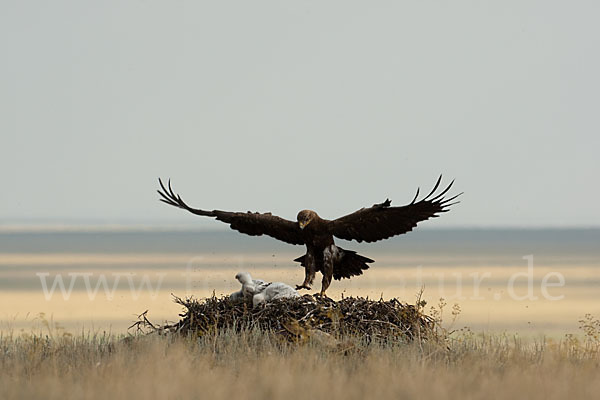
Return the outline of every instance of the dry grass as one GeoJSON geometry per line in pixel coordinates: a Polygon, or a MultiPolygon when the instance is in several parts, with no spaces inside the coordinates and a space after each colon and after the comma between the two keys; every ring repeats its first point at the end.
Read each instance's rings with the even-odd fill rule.
{"type": "Polygon", "coordinates": [[[540,340],[523,341],[513,336],[486,336],[464,331],[443,343],[365,344],[354,338],[343,338],[356,344],[350,351],[340,351],[316,341],[296,345],[283,340],[278,336],[255,329],[238,332],[227,331],[199,337],[139,336],[125,340],[105,335],[88,335],[72,336],[55,329],[46,334],[7,336],[0,338],[0,386],[3,399],[24,398],[129,399],[133,398],[164,399],[208,398],[212,399],[321,398],[350,400],[367,398],[512,399],[527,398],[532,399],[597,398],[600,391],[600,351],[597,320],[590,316],[582,321],[583,335],[580,340],[568,335],[563,341],[540,340]]]}

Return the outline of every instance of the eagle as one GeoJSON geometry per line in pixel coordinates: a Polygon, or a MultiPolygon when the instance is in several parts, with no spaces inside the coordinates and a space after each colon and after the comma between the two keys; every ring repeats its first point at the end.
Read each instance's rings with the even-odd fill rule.
{"type": "Polygon", "coordinates": [[[352,213],[333,220],[322,219],[314,210],[303,210],[298,213],[296,221],[288,220],[269,213],[247,212],[233,212],[218,210],[209,211],[190,207],[172,189],[170,179],[166,187],[159,177],[160,189],[156,191],[161,195],[160,201],[200,216],[212,217],[230,225],[230,228],[251,236],[267,235],[290,244],[306,246],[306,254],[293,260],[305,268],[305,278],[302,284],[296,286],[296,290],[311,289],[317,271],[322,273],[322,283],[320,295],[324,296],[333,279],[339,280],[362,274],[374,260],[360,255],[354,251],[343,249],[335,244],[334,237],[350,241],[365,242],[374,242],[412,231],[419,222],[437,217],[442,213],[449,211],[449,207],[459,202],[454,200],[463,193],[450,197],[445,197],[453,185],[454,180],[437,194],[442,178],[441,174],[436,183],[427,196],[418,200],[419,188],[410,204],[402,206],[391,206],[391,200],[387,199],[383,202],[367,208],[362,208],[352,213]]]}

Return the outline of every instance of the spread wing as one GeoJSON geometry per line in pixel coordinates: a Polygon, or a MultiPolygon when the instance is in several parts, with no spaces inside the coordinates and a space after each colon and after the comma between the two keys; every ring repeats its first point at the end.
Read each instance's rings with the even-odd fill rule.
{"type": "Polygon", "coordinates": [[[330,221],[328,225],[331,233],[336,237],[347,240],[355,240],[359,242],[373,242],[411,231],[416,226],[418,222],[437,217],[439,213],[447,212],[450,206],[457,203],[450,203],[463,193],[447,199],[443,197],[453,185],[453,180],[440,194],[434,194],[441,183],[441,175],[432,191],[423,199],[416,201],[419,193],[419,189],[412,202],[406,206],[391,207],[391,202],[388,198],[384,203],[376,204],[369,208],[364,208],[343,217],[330,221]]]}
{"type": "Polygon", "coordinates": [[[197,215],[212,217],[229,224],[231,228],[243,233],[253,236],[267,235],[288,243],[293,244],[300,245],[304,244],[300,228],[296,222],[287,220],[273,215],[270,213],[232,212],[216,210],[208,211],[189,207],[180,197],[172,191],[170,180],[166,188],[159,177],[159,182],[162,190],[157,191],[161,197],[160,201],[175,207],[183,209],[197,215]]]}

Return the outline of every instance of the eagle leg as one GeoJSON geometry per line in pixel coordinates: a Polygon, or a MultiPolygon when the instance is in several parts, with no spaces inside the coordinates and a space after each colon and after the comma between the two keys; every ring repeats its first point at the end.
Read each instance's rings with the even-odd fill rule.
{"type": "Polygon", "coordinates": [[[326,297],[325,292],[330,285],[333,277],[334,261],[335,256],[337,253],[337,249],[332,244],[329,249],[324,252],[324,256],[322,272],[323,277],[322,280],[322,285],[320,295],[322,297],[326,297]]]}
{"type": "Polygon", "coordinates": [[[296,290],[305,289],[310,289],[316,274],[315,269],[315,262],[313,254],[309,250],[304,257],[305,265],[304,263],[305,269],[305,277],[304,282],[300,285],[296,285],[296,290]]]}
{"type": "Polygon", "coordinates": [[[327,297],[325,294],[325,293],[331,282],[331,275],[324,274],[323,277],[322,281],[322,285],[321,290],[319,294],[320,297],[327,297]]]}

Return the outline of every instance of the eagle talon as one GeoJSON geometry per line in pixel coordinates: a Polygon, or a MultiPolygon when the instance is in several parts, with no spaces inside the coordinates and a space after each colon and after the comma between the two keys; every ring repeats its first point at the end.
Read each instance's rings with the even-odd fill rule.
{"type": "Polygon", "coordinates": [[[309,290],[312,288],[306,285],[296,285],[296,290],[306,289],[309,290]]]}

